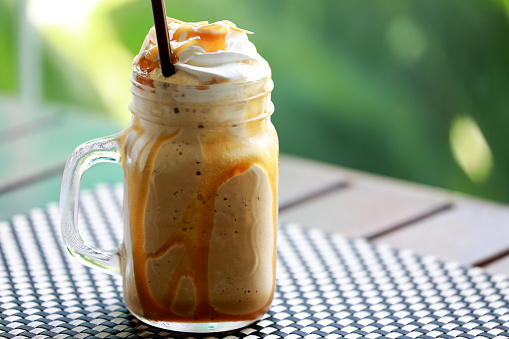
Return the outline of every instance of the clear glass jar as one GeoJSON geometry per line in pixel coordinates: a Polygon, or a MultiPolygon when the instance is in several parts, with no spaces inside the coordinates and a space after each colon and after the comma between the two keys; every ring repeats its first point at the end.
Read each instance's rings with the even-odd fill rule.
{"type": "Polygon", "coordinates": [[[270,118],[274,109],[270,97],[273,85],[270,78],[242,84],[182,85],[153,81],[133,72],[131,89],[133,95],[129,108],[133,116],[129,126],[117,135],[100,141],[111,143],[102,147],[100,155],[96,154],[99,144],[93,144],[87,154],[100,156],[103,161],[118,161],[124,169],[124,240],[118,253],[112,252],[100,261],[95,260],[93,252],[82,254],[83,243],[76,230],[70,231],[66,241],[72,254],[75,251],[85,264],[105,267],[107,271],[119,271],[123,278],[124,299],[129,310],[143,321],[162,328],[186,332],[214,332],[242,327],[262,317],[271,303],[275,286],[276,226],[278,213],[278,139],[270,118]],[[67,240],[78,237],[81,242],[80,247],[67,240]],[[118,256],[119,263],[113,257],[118,256]]]}

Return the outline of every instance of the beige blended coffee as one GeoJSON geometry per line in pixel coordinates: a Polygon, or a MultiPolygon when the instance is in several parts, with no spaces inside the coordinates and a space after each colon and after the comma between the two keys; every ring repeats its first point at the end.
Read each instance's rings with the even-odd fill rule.
{"type": "MultiPolygon", "coordinates": [[[[167,19],[176,74],[166,78],[161,73],[155,30],[151,29],[133,63],[132,86],[133,97],[129,107],[134,117],[126,129],[109,140],[124,171],[124,240],[119,253],[119,268],[124,280],[124,299],[130,311],[145,322],[168,329],[193,332],[228,330],[246,325],[260,318],[267,310],[273,298],[275,281],[278,162],[278,144],[276,132],[270,120],[273,108],[270,96],[273,86],[268,65],[247,37],[248,32],[238,28],[230,21],[190,23],[167,19]]],[[[67,242],[71,252],[80,252],[67,242]]]]}

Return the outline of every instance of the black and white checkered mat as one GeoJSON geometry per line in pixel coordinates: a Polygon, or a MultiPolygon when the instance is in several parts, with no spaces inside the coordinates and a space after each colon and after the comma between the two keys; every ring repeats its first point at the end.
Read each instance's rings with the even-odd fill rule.
{"type": "MultiPolygon", "coordinates": [[[[0,222],[0,338],[136,338],[140,337],[189,338],[313,338],[509,338],[509,278],[489,275],[479,269],[468,269],[455,264],[371,244],[363,240],[354,240],[291,226],[280,226],[278,249],[279,257],[275,298],[269,313],[260,321],[246,328],[226,333],[207,335],[196,335],[173,333],[145,325],[130,315],[122,301],[120,279],[87,268],[72,259],[61,246],[57,205],[53,204],[42,210],[35,210],[26,216],[15,216],[11,222],[0,222]]],[[[121,214],[120,210],[121,186],[102,186],[83,195],[81,226],[84,237],[104,248],[113,248],[120,240],[121,214]]]]}

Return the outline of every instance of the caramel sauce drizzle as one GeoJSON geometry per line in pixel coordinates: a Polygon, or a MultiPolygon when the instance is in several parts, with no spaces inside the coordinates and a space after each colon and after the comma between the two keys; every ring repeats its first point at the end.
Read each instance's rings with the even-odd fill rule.
{"type": "MultiPolygon", "coordinates": [[[[272,189],[273,205],[274,234],[276,234],[277,212],[277,174],[263,166],[267,159],[263,159],[258,156],[247,156],[232,163],[226,160],[219,163],[204,163],[203,172],[195,197],[185,211],[179,225],[174,233],[154,253],[146,253],[145,248],[145,229],[144,220],[150,185],[150,178],[157,153],[161,146],[177,136],[181,132],[158,136],[153,143],[145,143],[134,164],[126,166],[125,161],[132,153],[135,144],[146,131],[138,124],[132,124],[130,129],[137,134],[125,152],[124,165],[129,193],[128,203],[136,290],[144,313],[142,317],[157,321],[231,321],[249,319],[255,319],[265,313],[271,302],[271,297],[264,306],[255,312],[238,316],[219,313],[210,305],[208,281],[208,256],[215,215],[214,210],[215,198],[220,187],[231,178],[244,172],[256,164],[265,169],[268,175],[272,189]],[[147,267],[148,260],[161,257],[173,247],[181,245],[186,248],[184,257],[179,267],[167,283],[167,290],[163,299],[164,305],[154,299],[148,282],[147,267]],[[171,309],[176,298],[181,279],[187,276],[192,280],[195,290],[195,309],[193,318],[185,317],[174,313],[171,309]],[[141,165],[140,160],[144,152],[148,152],[144,166],[141,165]],[[188,228],[191,222],[194,232],[183,232],[182,228],[188,228]],[[198,214],[197,222],[193,222],[198,214]]],[[[271,149],[269,161],[277,161],[277,152],[271,149]]],[[[213,144],[205,144],[203,149],[213,152],[215,148],[213,144]]],[[[273,250],[273,273],[275,278],[276,247],[273,250]]],[[[121,139],[126,139],[127,132],[121,139]]]]}
{"type": "Polygon", "coordinates": [[[177,48],[172,49],[172,62],[178,62],[178,53],[193,46],[198,46],[202,48],[204,52],[209,53],[221,51],[225,51],[227,47],[227,36],[229,29],[226,27],[218,25],[202,27],[200,32],[195,27],[187,25],[181,25],[174,33],[171,40],[178,42],[183,34],[184,34],[185,41],[177,44],[177,48]]]}
{"type": "MultiPolygon", "coordinates": [[[[149,191],[149,181],[157,151],[165,141],[169,140],[176,136],[181,131],[178,131],[172,134],[159,137],[149,150],[149,153],[143,168],[141,167],[140,160],[142,153],[150,144],[148,143],[142,148],[134,166],[124,166],[126,173],[125,175],[129,189],[129,195],[128,204],[133,256],[134,276],[137,290],[139,298],[142,303],[144,310],[149,310],[146,315],[150,318],[151,313],[164,310],[155,302],[151,294],[147,276],[147,256],[145,253],[145,241],[144,222],[146,203],[149,191]]],[[[137,133],[135,138],[126,152],[126,156],[131,155],[135,144],[145,132],[143,128],[138,125],[135,124],[130,128],[137,133]]]]}

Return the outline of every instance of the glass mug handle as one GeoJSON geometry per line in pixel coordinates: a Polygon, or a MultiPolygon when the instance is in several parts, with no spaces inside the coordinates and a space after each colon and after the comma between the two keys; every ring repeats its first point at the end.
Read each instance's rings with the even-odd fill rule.
{"type": "Polygon", "coordinates": [[[120,146],[116,136],[110,136],[89,141],[77,147],[68,160],[64,170],[60,195],[60,211],[61,229],[64,242],[70,254],[83,264],[90,267],[101,269],[107,273],[112,274],[120,274],[119,253],[119,249],[105,250],[89,245],[84,242],[79,233],[78,225],[79,195],[81,180],[84,173],[87,169],[96,164],[104,162],[115,163],[120,164],[120,146]]]}

